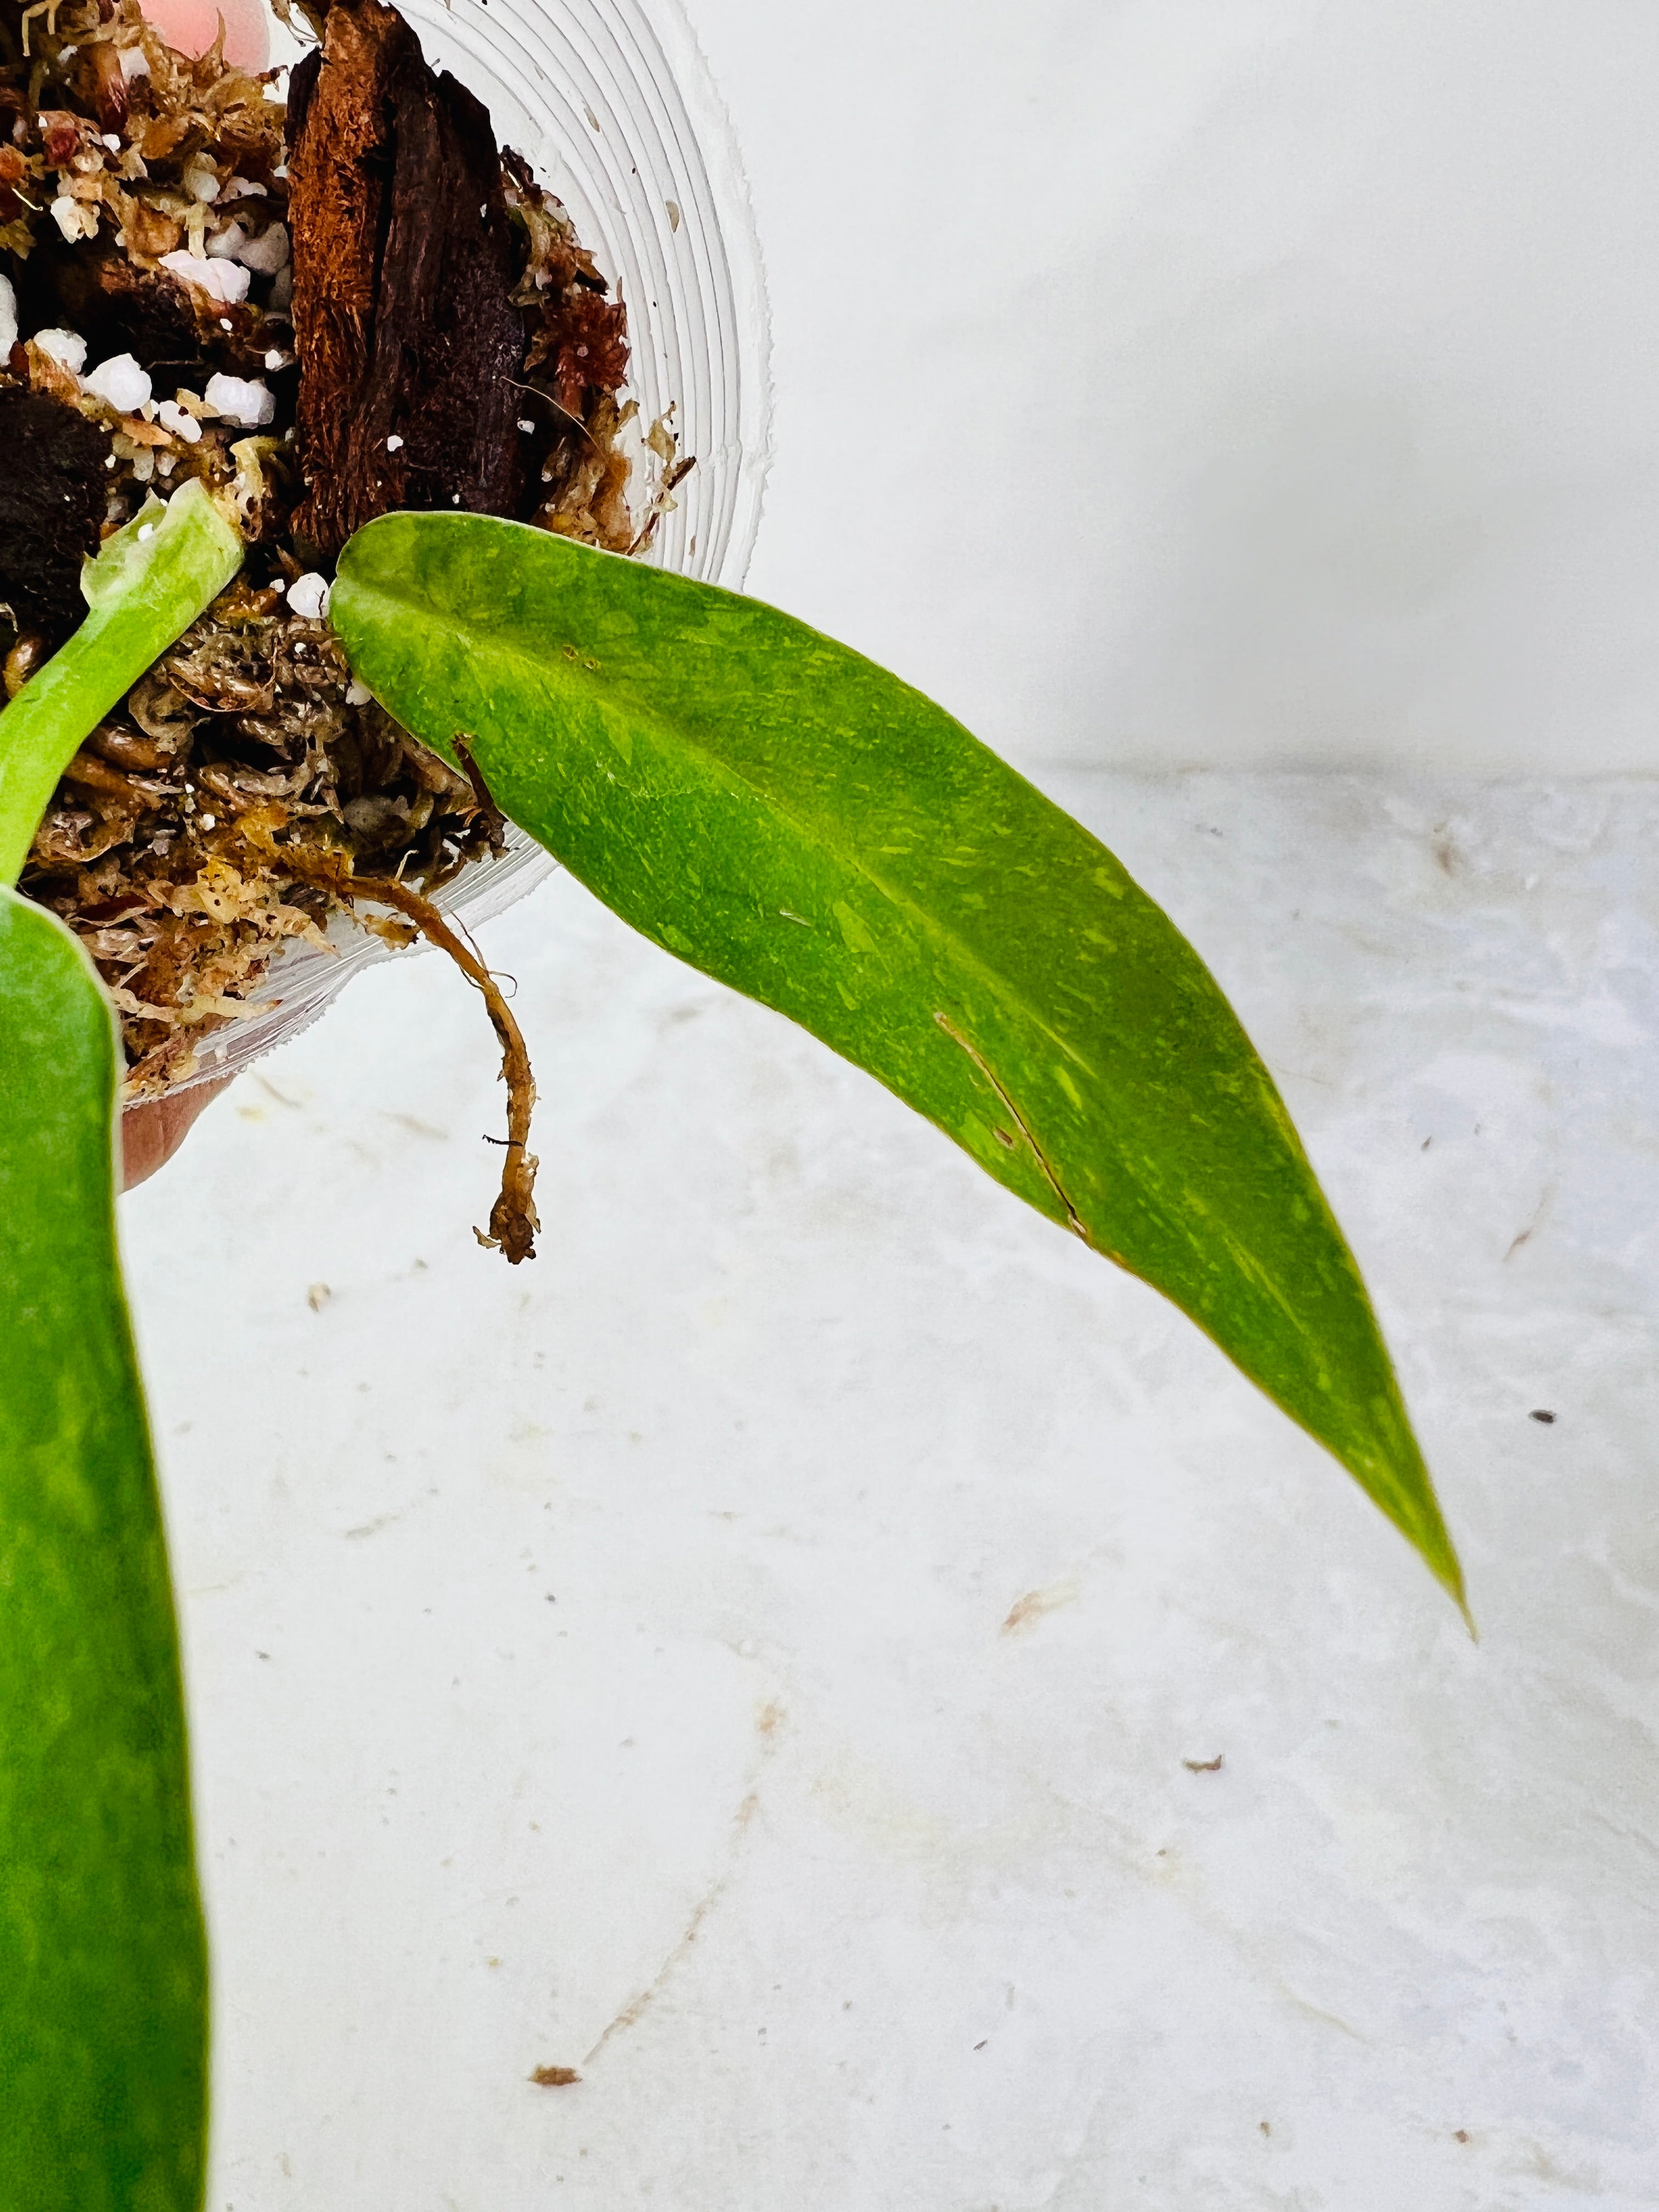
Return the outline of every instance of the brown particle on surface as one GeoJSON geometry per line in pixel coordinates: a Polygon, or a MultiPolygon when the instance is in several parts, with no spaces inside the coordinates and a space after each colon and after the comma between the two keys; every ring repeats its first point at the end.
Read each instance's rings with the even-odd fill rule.
{"type": "Polygon", "coordinates": [[[566,2066],[545,2065],[537,2067],[529,2078],[535,2084],[545,2087],[567,2087],[579,2083],[582,2078],[578,2069],[566,2066]]]}
{"type": "Polygon", "coordinates": [[[1534,1422],[1543,1425],[1553,1425],[1557,1417],[1553,1411],[1542,1408],[1534,1408],[1529,1413],[1528,1418],[1534,1422]]]}
{"type": "Polygon", "coordinates": [[[1043,1616],[1074,1601],[1081,1594],[1082,1584],[1077,1577],[1069,1577],[1047,1588],[1027,1591],[1014,1601],[1000,1626],[1000,1633],[1007,1637],[1027,1630],[1043,1616]]]}
{"type": "Polygon", "coordinates": [[[1212,1759],[1206,1761],[1183,1759],[1182,1764],[1190,1772],[1198,1773],[1219,1771],[1223,1768],[1224,1754],[1218,1754],[1212,1759]]]}

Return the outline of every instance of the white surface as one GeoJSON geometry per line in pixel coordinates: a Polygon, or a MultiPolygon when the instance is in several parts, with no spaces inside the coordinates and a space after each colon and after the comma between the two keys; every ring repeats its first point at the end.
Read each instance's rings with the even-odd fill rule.
{"type": "Polygon", "coordinates": [[[1210,956],[1281,1081],[1371,1281],[1469,1571],[1481,1647],[1359,1493],[1163,1303],[1018,1206],[884,1094],[791,1029],[635,941],[562,877],[489,929],[538,1063],[543,1256],[516,1273],[472,1243],[495,1169],[495,1054],[476,999],[433,957],[371,973],[325,1022],[211,1108],[181,1158],[124,1212],[183,1599],[219,1993],[215,2209],[351,2205],[353,2212],[769,2211],[1515,2211],[1659,2206],[1654,1310],[1659,795],[1640,785],[1486,791],[1316,778],[1056,778],[1054,791],[1109,839],[1210,956]],[[543,2063],[580,2067],[578,2087],[530,2086],[543,2063]]]}
{"type": "Polygon", "coordinates": [[[1654,766],[1659,28],[1629,5],[1226,3],[694,4],[747,158],[775,304],[778,455],[752,587],[901,669],[1083,813],[1191,932],[1273,1066],[1370,1277],[1471,1577],[1479,1650],[1390,1529],[1171,1310],[1018,1207],[901,1108],[802,1036],[635,942],[563,879],[489,930],[538,1058],[544,1255],[518,1274],[478,1249],[501,1112],[478,1004],[434,958],[396,963],[222,1102],[125,1218],[184,1598],[220,2003],[214,2210],[350,2205],[353,2212],[1559,2212],[1659,2207],[1659,1549],[1654,1503],[1659,795],[1650,785],[1419,785],[1408,772],[1654,766]],[[1073,763],[1371,765],[1382,778],[1060,775],[1073,763]],[[544,2063],[579,2066],[580,2087],[531,2087],[544,2063]]]}
{"type": "Polygon", "coordinates": [[[1619,0],[690,0],[744,149],[768,264],[776,334],[778,465],[750,586],[907,673],[998,746],[1041,758],[1148,766],[1409,766],[1451,772],[1650,771],[1659,764],[1659,13],[1619,0]]]}

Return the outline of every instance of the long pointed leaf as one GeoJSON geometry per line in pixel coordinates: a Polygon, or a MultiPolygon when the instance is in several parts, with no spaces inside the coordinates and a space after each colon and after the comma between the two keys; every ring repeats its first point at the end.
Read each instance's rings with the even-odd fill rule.
{"type": "Polygon", "coordinates": [[[56,918],[0,889],[0,2203],[7,2212],[191,2212],[202,2196],[205,2101],[206,1961],[194,1869],[176,1628],[142,1396],[122,1295],[114,1231],[112,1157],[118,1044],[110,1012],[87,957],[56,918]]]}
{"type": "Polygon", "coordinates": [[[799,1021],[929,1117],[1019,1196],[1172,1297],[1272,1397],[1347,1468],[1462,1602],[1461,1575],[1362,1282],[1273,1085],[1215,982],[1176,929],[1103,846],[934,704],[863,658],[766,605],[490,518],[392,515],[369,525],[345,549],[331,610],[356,672],[400,722],[434,744],[463,732],[499,805],[619,914],[669,951],[799,1021]]]}

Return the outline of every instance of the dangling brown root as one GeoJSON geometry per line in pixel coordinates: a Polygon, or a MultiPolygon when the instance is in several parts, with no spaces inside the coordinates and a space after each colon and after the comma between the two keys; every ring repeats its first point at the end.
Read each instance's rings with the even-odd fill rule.
{"type": "Polygon", "coordinates": [[[435,946],[448,955],[481,992],[503,1048],[502,1075],[508,1089],[508,1131],[501,1190],[489,1217],[489,1234],[475,1231],[481,1245],[502,1250],[511,1264],[535,1256],[533,1237],[539,1225],[532,1194],[538,1162],[526,1150],[536,1093],[529,1057],[520,1029],[494,977],[428,899],[391,878],[347,878],[337,886],[342,896],[370,900],[392,907],[408,919],[435,946]]]}

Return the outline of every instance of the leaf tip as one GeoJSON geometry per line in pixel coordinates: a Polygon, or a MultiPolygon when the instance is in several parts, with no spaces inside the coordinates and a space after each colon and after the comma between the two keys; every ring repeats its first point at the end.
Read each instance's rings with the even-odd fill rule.
{"type": "Polygon", "coordinates": [[[1462,1565],[1437,1511],[1431,1537],[1413,1533],[1411,1540],[1458,1611],[1473,1643],[1480,1644],[1479,1631],[1468,1602],[1462,1565]]]}

